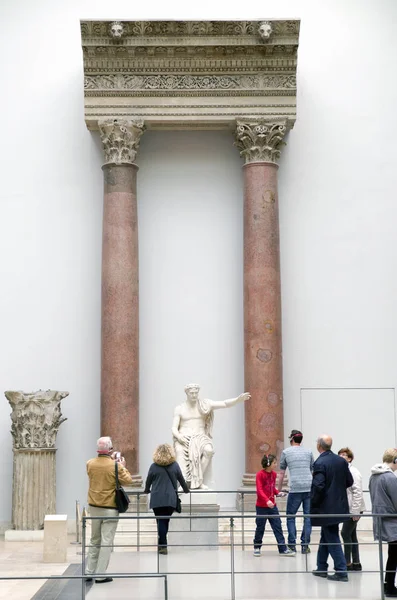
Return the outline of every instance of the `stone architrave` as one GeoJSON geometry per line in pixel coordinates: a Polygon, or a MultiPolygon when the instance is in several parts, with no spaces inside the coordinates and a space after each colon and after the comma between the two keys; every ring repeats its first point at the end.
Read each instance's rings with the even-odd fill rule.
{"type": "Polygon", "coordinates": [[[12,522],[14,530],[43,530],[45,514],[56,514],[56,438],[60,425],[67,419],[62,417],[61,410],[61,400],[70,393],[51,390],[44,391],[40,390],[32,393],[25,393],[21,391],[6,391],[5,395],[12,407],[11,420],[11,433],[13,437],[13,451],[14,455],[13,476],[12,522]]]}
{"type": "Polygon", "coordinates": [[[283,445],[282,347],[279,227],[277,182],[278,161],[288,127],[288,120],[246,119],[237,122],[235,143],[245,160],[244,171],[244,329],[245,387],[252,395],[251,401],[245,405],[246,464],[243,485],[255,486],[255,474],[261,467],[261,459],[264,454],[273,453],[279,458],[283,445]]]}
{"type": "Polygon", "coordinates": [[[138,168],[135,163],[140,138],[145,128],[143,120],[106,119],[99,121],[99,126],[105,159],[103,167],[104,183],[103,237],[102,266],[102,340],[101,363],[101,434],[111,436],[115,450],[121,451],[132,474],[134,487],[142,486],[142,479],[139,473],[139,358],[138,235],[136,181],[138,168]]]}

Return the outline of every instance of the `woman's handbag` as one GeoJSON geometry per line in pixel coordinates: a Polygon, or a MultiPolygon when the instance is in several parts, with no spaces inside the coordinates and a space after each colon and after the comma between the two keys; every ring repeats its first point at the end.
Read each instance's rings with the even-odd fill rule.
{"type": "Polygon", "coordinates": [[[124,489],[120,486],[118,476],[118,464],[115,460],[115,471],[116,483],[115,498],[117,509],[119,513],[124,513],[127,511],[130,501],[128,496],[124,489]]]}
{"type": "Polygon", "coordinates": [[[176,512],[181,513],[182,511],[182,509],[181,500],[177,491],[177,489],[175,489],[172,479],[167,468],[165,467],[164,467],[171,482],[173,488],[174,488],[176,495],[176,509],[175,507],[176,512]]]}

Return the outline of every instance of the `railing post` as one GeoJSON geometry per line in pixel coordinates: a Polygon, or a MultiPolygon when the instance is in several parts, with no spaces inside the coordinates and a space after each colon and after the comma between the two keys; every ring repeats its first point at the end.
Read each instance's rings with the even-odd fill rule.
{"type": "Polygon", "coordinates": [[[137,492],[137,550],[139,553],[140,549],[140,492],[137,492]]]}
{"type": "Polygon", "coordinates": [[[81,581],[82,587],[82,600],[85,600],[86,596],[86,587],[85,574],[86,552],[86,517],[84,514],[82,517],[82,577],[81,581]]]}
{"type": "Polygon", "coordinates": [[[75,511],[76,531],[76,541],[71,542],[71,544],[75,544],[78,545],[81,543],[80,538],[80,521],[81,517],[80,512],[80,504],[78,500],[76,500],[75,505],[75,511]]]}
{"type": "Polygon", "coordinates": [[[232,516],[230,519],[230,534],[231,556],[231,600],[235,600],[235,576],[234,553],[234,519],[232,516]]]}
{"type": "Polygon", "coordinates": [[[164,596],[165,600],[168,600],[168,584],[167,575],[164,575],[164,596]]]}
{"type": "Polygon", "coordinates": [[[190,493],[189,496],[189,530],[191,533],[192,529],[192,493],[190,493]]]}
{"type": "Polygon", "coordinates": [[[381,593],[381,600],[384,600],[385,597],[384,592],[384,578],[383,561],[383,557],[382,534],[382,517],[377,516],[379,517],[376,517],[378,524],[378,528],[379,542],[378,542],[380,575],[381,593]]]}
{"type": "Polygon", "coordinates": [[[242,549],[244,552],[245,548],[245,519],[244,517],[245,513],[245,509],[244,504],[245,502],[244,493],[242,490],[241,494],[242,500],[242,549]]]}

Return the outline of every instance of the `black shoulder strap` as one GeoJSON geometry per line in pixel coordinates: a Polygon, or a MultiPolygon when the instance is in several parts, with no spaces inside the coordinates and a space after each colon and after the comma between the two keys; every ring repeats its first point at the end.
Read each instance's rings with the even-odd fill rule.
{"type": "Polygon", "coordinates": [[[166,471],[168,476],[175,491],[177,492],[177,490],[174,485],[174,483],[167,468],[168,467],[163,467],[166,471]]]}
{"type": "Polygon", "coordinates": [[[116,490],[119,489],[119,485],[118,472],[118,464],[116,460],[115,463],[115,469],[116,485],[116,490]]]}

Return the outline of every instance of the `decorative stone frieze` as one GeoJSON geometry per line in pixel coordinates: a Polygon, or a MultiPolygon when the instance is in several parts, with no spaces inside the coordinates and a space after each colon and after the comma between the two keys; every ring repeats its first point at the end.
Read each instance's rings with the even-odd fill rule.
{"type": "Polygon", "coordinates": [[[259,20],[248,21],[83,21],[81,25],[84,73],[85,115],[87,128],[98,129],[99,120],[109,118],[142,118],[148,128],[193,129],[233,129],[236,118],[261,116],[266,117],[287,118],[292,127],[296,116],[296,71],[300,21],[259,20]]]}
{"type": "Polygon", "coordinates": [[[288,90],[296,88],[296,75],[239,75],[230,76],[208,75],[155,75],[141,76],[121,74],[113,75],[87,75],[84,80],[85,90],[133,90],[140,91],[165,90],[170,91],[181,90],[257,90],[284,89],[288,90]]]}
{"type": "Polygon", "coordinates": [[[284,120],[280,121],[270,121],[262,119],[253,121],[237,121],[235,145],[239,148],[241,156],[245,159],[245,163],[258,162],[271,162],[276,163],[280,156],[281,152],[281,147],[286,144],[283,140],[288,128],[288,121],[284,120]]]}
{"type": "MultiPolygon", "coordinates": [[[[284,21],[149,21],[111,22],[122,24],[126,29],[126,34],[133,37],[184,36],[247,36],[257,34],[258,30],[258,25],[265,23],[271,24],[275,34],[281,36],[295,36],[299,35],[299,30],[300,22],[295,20],[286,20],[284,21]]],[[[81,31],[83,36],[102,37],[108,35],[108,26],[107,22],[90,21],[83,21],[81,24],[81,31]]]]}
{"type": "Polygon", "coordinates": [[[11,420],[11,433],[13,437],[13,449],[14,453],[13,476],[12,517],[13,528],[17,530],[38,530],[43,528],[45,514],[56,514],[56,438],[60,425],[67,419],[62,417],[61,408],[61,400],[68,396],[68,392],[61,392],[52,390],[40,391],[31,393],[26,393],[19,391],[6,391],[5,395],[12,407],[11,420]]]}
{"type": "Polygon", "coordinates": [[[105,164],[112,163],[117,165],[124,164],[134,164],[139,145],[140,138],[145,128],[143,120],[109,119],[101,119],[98,123],[104,150],[105,160],[105,164]]]}

